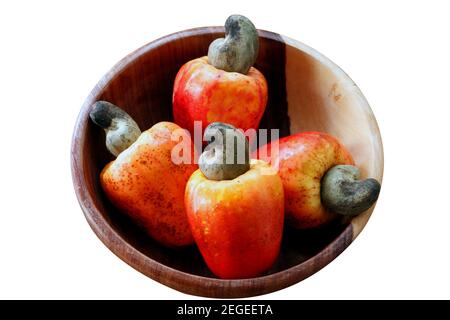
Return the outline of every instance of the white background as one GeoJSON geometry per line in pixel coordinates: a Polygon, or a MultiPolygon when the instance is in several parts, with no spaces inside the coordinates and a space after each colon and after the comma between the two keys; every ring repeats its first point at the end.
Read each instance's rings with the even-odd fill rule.
{"type": "Polygon", "coordinates": [[[362,234],[343,254],[317,274],[292,287],[261,297],[272,299],[351,298],[450,298],[450,210],[448,204],[450,197],[450,125],[449,121],[450,69],[450,8],[445,1],[289,1],[161,1],[129,1],[9,1],[0,3],[0,99],[0,298],[131,298],[184,299],[194,298],[166,287],[140,274],[111,253],[91,231],[79,207],[73,190],[70,171],[70,143],[73,126],[82,103],[99,79],[121,58],[146,43],[167,34],[192,27],[222,24],[230,13],[240,13],[250,17],[257,27],[286,35],[312,46],[341,66],[359,86],[371,105],[379,123],[385,148],[385,173],[382,191],[374,214],[362,234]]]}

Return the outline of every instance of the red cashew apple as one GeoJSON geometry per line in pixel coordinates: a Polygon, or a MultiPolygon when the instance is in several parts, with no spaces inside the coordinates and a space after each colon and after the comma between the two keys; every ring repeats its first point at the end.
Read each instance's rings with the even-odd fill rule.
{"type": "MultiPolygon", "coordinates": [[[[358,214],[368,209],[377,199],[380,189],[379,183],[373,179],[358,181],[360,173],[354,165],[354,161],[351,155],[343,145],[334,137],[328,134],[319,132],[305,132],[278,139],[279,152],[271,152],[272,145],[266,146],[268,155],[272,164],[278,164],[279,169],[278,173],[282,180],[285,194],[285,206],[287,223],[299,229],[315,228],[323,225],[336,218],[339,214],[351,216],[358,214]]],[[[263,154],[260,148],[259,155],[263,154]]]]}
{"type": "Polygon", "coordinates": [[[182,127],[188,129],[193,135],[194,131],[194,121],[201,121],[203,131],[207,125],[213,122],[225,122],[244,130],[252,128],[257,129],[264,112],[268,97],[267,83],[262,73],[252,66],[257,59],[259,44],[258,35],[251,21],[242,16],[234,15],[228,18],[225,24],[226,34],[225,39],[217,39],[211,43],[207,57],[198,58],[188,62],[182,66],[175,78],[173,93],[173,113],[175,122],[182,127]]]}
{"type": "Polygon", "coordinates": [[[160,122],[141,134],[137,125],[129,115],[116,106],[104,101],[100,101],[95,104],[90,114],[92,120],[107,131],[106,142],[108,148],[117,158],[105,166],[100,175],[101,186],[109,199],[115,206],[128,215],[154,239],[164,245],[174,247],[192,244],[193,239],[187,219],[184,203],[184,192],[187,180],[198,167],[193,164],[175,164],[171,158],[171,151],[178,142],[171,139],[174,131],[183,132],[178,125],[168,122],[160,122]]]}
{"type": "Polygon", "coordinates": [[[229,126],[222,124],[213,123],[205,130],[205,136],[213,131],[222,133],[224,138],[222,143],[210,144],[199,159],[199,169],[192,174],[186,186],[185,202],[188,218],[194,238],[203,257],[210,270],[218,277],[228,279],[249,278],[261,275],[271,267],[279,253],[282,236],[284,217],[284,209],[283,186],[280,178],[267,162],[259,160],[249,160],[248,149],[248,142],[242,133],[229,126]],[[245,146],[246,157],[242,163],[234,162],[227,162],[227,159],[235,159],[235,150],[227,149],[226,139],[238,139],[234,149],[245,146]]]}

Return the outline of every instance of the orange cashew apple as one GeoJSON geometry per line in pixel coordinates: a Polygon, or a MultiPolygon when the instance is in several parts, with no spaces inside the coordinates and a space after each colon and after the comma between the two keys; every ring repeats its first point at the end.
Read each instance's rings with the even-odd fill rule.
{"type": "Polygon", "coordinates": [[[103,101],[95,103],[90,114],[92,120],[106,130],[107,136],[106,143],[109,150],[115,150],[116,159],[105,166],[100,175],[101,186],[109,199],[115,206],[128,215],[154,239],[164,245],[172,247],[187,245],[193,243],[193,238],[189,226],[184,205],[184,192],[187,180],[198,167],[193,164],[175,164],[171,158],[171,152],[177,141],[172,140],[172,134],[177,130],[182,130],[178,125],[168,122],[160,122],[141,134],[137,125],[128,114],[113,104],[103,101]]]}
{"type": "Polygon", "coordinates": [[[205,130],[205,137],[214,131],[214,142],[209,145],[199,159],[199,169],[192,174],[186,186],[185,201],[188,218],[194,238],[205,261],[212,272],[219,277],[227,279],[244,278],[249,278],[261,275],[271,267],[279,253],[284,221],[284,209],[283,186],[280,178],[267,162],[259,160],[249,160],[248,147],[248,142],[243,134],[232,127],[224,124],[213,123],[205,130]],[[233,150],[228,149],[226,141],[230,139],[235,139],[233,150]],[[239,156],[235,151],[241,147],[243,158],[239,162],[239,156]]]}
{"type": "Polygon", "coordinates": [[[268,89],[266,80],[261,72],[252,66],[256,60],[258,54],[259,44],[258,34],[253,24],[245,17],[237,15],[231,15],[225,23],[226,37],[221,39],[217,39],[211,43],[207,56],[195,59],[182,66],[175,79],[173,93],[173,113],[175,122],[182,127],[188,129],[193,135],[194,129],[194,121],[202,121],[202,132],[211,122],[225,122],[244,130],[252,128],[257,129],[264,112],[268,97],[268,89]]]}
{"type": "Polygon", "coordinates": [[[360,171],[354,165],[354,161],[351,155],[343,145],[334,137],[328,134],[319,132],[305,132],[282,138],[277,141],[279,152],[271,152],[272,145],[267,145],[267,153],[260,153],[271,155],[270,161],[273,165],[277,163],[279,169],[278,173],[282,180],[285,194],[285,206],[287,223],[299,229],[305,229],[319,227],[331,221],[339,215],[354,216],[368,209],[377,199],[380,189],[380,184],[374,179],[359,180],[360,171]]]}

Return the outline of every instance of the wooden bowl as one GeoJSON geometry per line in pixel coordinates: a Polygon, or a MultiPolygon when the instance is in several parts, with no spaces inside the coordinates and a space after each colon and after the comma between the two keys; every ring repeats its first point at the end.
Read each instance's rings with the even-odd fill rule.
{"type": "MultiPolygon", "coordinates": [[[[129,218],[114,208],[102,192],[99,182],[99,173],[106,163],[112,160],[105,147],[103,131],[89,121],[89,112],[93,103],[98,100],[107,100],[123,108],[145,129],[160,121],[173,120],[171,103],[174,78],[180,67],[189,60],[205,55],[211,41],[224,35],[222,27],[206,27],[176,33],[149,43],[126,57],[101,79],[86,100],[80,112],[74,131],[72,145],[72,171],[74,186],[80,205],[91,228],[109,249],[134,268],[153,279],[185,293],[204,296],[229,298],[254,296],[275,291],[301,281],[326,265],[342,252],[360,232],[368,220],[373,208],[346,224],[334,223],[318,230],[305,232],[286,229],[279,259],[266,275],[255,278],[239,280],[222,280],[217,278],[208,270],[195,246],[177,250],[165,248],[156,243],[132,223],[129,218]]],[[[299,42],[271,32],[260,31],[260,52],[256,67],[266,76],[269,87],[269,101],[260,128],[279,128],[281,136],[308,130],[323,131],[338,137],[352,153],[364,176],[374,177],[381,181],[383,170],[383,153],[380,133],[374,116],[365,98],[351,79],[336,65],[318,52],[299,42]]]]}

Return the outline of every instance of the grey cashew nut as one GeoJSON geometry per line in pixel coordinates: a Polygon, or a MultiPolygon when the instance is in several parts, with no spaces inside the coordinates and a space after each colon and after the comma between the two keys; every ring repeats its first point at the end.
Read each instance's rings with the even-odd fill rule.
{"type": "Polygon", "coordinates": [[[364,180],[358,180],[360,176],[360,171],[357,167],[349,165],[337,165],[328,170],[322,179],[321,190],[321,197],[323,205],[332,212],[348,216],[355,216],[369,209],[377,199],[381,188],[380,183],[376,180],[372,178],[364,180]]]}
{"type": "Polygon", "coordinates": [[[248,141],[243,132],[228,124],[218,122],[214,122],[207,126],[204,133],[204,139],[210,142],[203,153],[199,156],[199,168],[206,177],[211,180],[231,180],[241,175],[249,170],[250,166],[249,145],[248,141]]]}
{"type": "Polygon", "coordinates": [[[116,158],[122,151],[126,149],[137,140],[141,133],[141,131],[136,123],[125,111],[113,104],[105,101],[99,101],[94,104],[90,113],[90,117],[93,122],[105,130],[106,134],[106,147],[116,158]]]}
{"type": "Polygon", "coordinates": [[[257,30],[251,21],[247,18],[241,15],[232,15],[225,21],[225,38],[220,38],[215,40],[210,44],[208,52],[208,60],[210,64],[217,68],[230,72],[238,72],[243,74],[247,74],[250,68],[255,62],[258,56],[259,44],[259,40],[257,30]]]}

